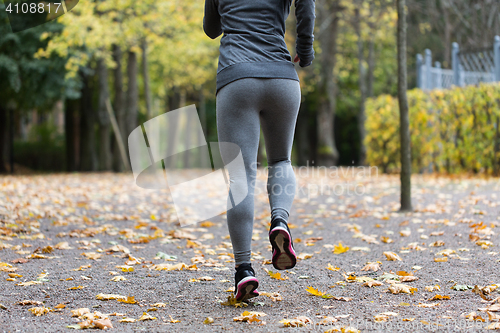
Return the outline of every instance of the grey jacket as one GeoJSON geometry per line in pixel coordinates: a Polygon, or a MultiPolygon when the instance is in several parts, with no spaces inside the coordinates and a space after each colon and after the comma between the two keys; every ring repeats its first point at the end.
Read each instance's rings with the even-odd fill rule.
{"type": "MultiPolygon", "coordinates": [[[[288,50],[284,39],[285,33],[285,22],[290,12],[291,0],[205,0],[205,13],[203,21],[203,29],[210,38],[215,39],[223,33],[220,43],[216,94],[222,87],[235,80],[247,77],[276,78],[285,78],[299,80],[292,58],[288,50]]],[[[315,53],[313,48],[315,16],[315,0],[295,0],[295,11],[297,22],[296,52],[300,59],[299,66],[304,67],[311,65],[315,53]]]]}

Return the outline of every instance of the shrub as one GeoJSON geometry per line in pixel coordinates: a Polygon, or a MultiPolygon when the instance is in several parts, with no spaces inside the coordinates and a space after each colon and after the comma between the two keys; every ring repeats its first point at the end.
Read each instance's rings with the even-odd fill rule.
{"type": "MultiPolygon", "coordinates": [[[[413,172],[435,171],[452,173],[463,172],[479,172],[498,175],[500,167],[500,137],[499,132],[500,110],[500,84],[481,84],[477,86],[457,87],[447,90],[437,90],[427,93],[419,89],[415,89],[408,92],[413,172]]],[[[366,132],[367,162],[382,168],[384,172],[398,171],[400,162],[399,117],[398,101],[396,97],[381,95],[376,98],[368,99],[366,105],[366,132]]]]}

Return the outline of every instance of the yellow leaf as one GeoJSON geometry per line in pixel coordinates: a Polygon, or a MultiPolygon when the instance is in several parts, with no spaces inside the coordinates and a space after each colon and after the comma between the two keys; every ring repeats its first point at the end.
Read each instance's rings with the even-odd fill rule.
{"type": "Polygon", "coordinates": [[[281,277],[281,273],[279,272],[273,273],[272,271],[268,271],[269,276],[274,279],[281,280],[285,280],[289,278],[287,277],[281,277]]]}
{"type": "Polygon", "coordinates": [[[68,288],[68,290],[76,290],[85,288],[85,286],[84,286],[78,285],[80,286],[72,287],[68,288]]]}
{"type": "Polygon", "coordinates": [[[29,309],[29,311],[33,313],[36,316],[40,316],[44,315],[50,311],[51,310],[45,307],[34,307],[29,309]]]}
{"type": "Polygon", "coordinates": [[[134,296],[129,296],[125,299],[121,298],[117,299],[117,301],[122,302],[128,304],[135,304],[138,302],[136,301],[135,300],[134,296]]]}
{"type": "Polygon", "coordinates": [[[347,252],[349,249],[349,247],[344,247],[340,241],[338,245],[334,245],[334,248],[333,253],[336,254],[341,254],[347,252]]]}
{"type": "Polygon", "coordinates": [[[326,268],[333,271],[339,271],[340,269],[339,267],[335,267],[333,266],[329,263],[327,267],[326,268]]]}
{"type": "Polygon", "coordinates": [[[434,258],[434,261],[437,262],[446,262],[448,261],[448,257],[443,257],[441,258],[434,258]]]}
{"type": "Polygon", "coordinates": [[[136,319],[127,317],[125,318],[121,318],[123,319],[119,320],[119,322],[132,323],[137,321],[136,319]]]}
{"type": "Polygon", "coordinates": [[[306,291],[307,291],[312,294],[316,296],[322,296],[326,293],[323,292],[320,292],[320,291],[310,286],[309,285],[306,289],[306,291]]]}
{"type": "Polygon", "coordinates": [[[152,320],[156,320],[157,318],[152,316],[145,312],[143,312],[143,315],[138,319],[139,321],[152,320]]]}
{"type": "Polygon", "coordinates": [[[448,300],[451,298],[448,296],[437,295],[433,296],[430,300],[429,298],[429,301],[438,300],[448,300]]]}

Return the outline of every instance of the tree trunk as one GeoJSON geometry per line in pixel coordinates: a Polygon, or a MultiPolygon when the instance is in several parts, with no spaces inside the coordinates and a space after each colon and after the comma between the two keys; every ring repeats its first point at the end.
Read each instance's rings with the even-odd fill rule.
{"type": "Polygon", "coordinates": [[[97,70],[99,91],[98,110],[99,132],[99,171],[110,171],[112,166],[111,143],[111,126],[106,104],[109,97],[108,78],[108,70],[103,58],[97,60],[97,70]]]}
{"type": "Polygon", "coordinates": [[[128,141],[128,136],[138,125],[138,96],[139,98],[137,76],[138,71],[137,60],[137,56],[133,51],[128,51],[127,73],[128,77],[127,97],[126,114],[126,131],[124,139],[128,141]]]}
{"type": "Polygon", "coordinates": [[[147,42],[145,38],[142,41],[141,45],[142,55],[142,73],[144,84],[144,90],[146,102],[146,118],[147,120],[151,119],[152,115],[152,110],[151,93],[149,85],[149,76],[147,58],[147,42]]]}
{"type": "Polygon", "coordinates": [[[66,170],[69,172],[73,172],[77,170],[76,165],[75,137],[75,117],[77,113],[78,104],[78,100],[68,100],[68,98],[65,102],[65,119],[64,123],[65,129],[65,138],[66,160],[66,170]]]}
{"type": "Polygon", "coordinates": [[[80,129],[80,171],[97,171],[97,158],[95,150],[95,113],[92,106],[92,92],[90,78],[86,74],[82,74],[82,78],[83,84],[81,102],[80,129]]]}
{"type": "Polygon", "coordinates": [[[401,206],[400,211],[412,211],[411,192],[411,156],[409,118],[409,114],[407,96],[407,75],[406,46],[406,21],[405,4],[406,0],[397,0],[397,11],[398,15],[397,32],[397,45],[398,67],[398,95],[400,115],[400,131],[401,153],[401,171],[400,175],[401,183],[401,206]]]}
{"type": "MultiPolygon", "coordinates": [[[[113,59],[116,63],[116,67],[113,71],[114,83],[113,81],[114,97],[113,109],[117,119],[117,123],[121,133],[122,138],[127,142],[125,114],[125,97],[123,87],[122,58],[122,52],[119,46],[113,44],[113,59]]],[[[123,172],[124,167],[117,141],[113,139],[113,170],[117,172],[123,172]]]]}
{"type": "Polygon", "coordinates": [[[310,148],[309,143],[309,109],[307,103],[301,103],[300,111],[298,117],[297,125],[296,136],[297,160],[297,164],[301,166],[305,166],[310,158],[309,153],[310,148]]]}
{"type": "Polygon", "coordinates": [[[366,89],[366,70],[364,64],[364,50],[363,41],[361,33],[361,20],[360,13],[358,7],[355,10],[355,28],[357,37],[358,59],[358,72],[359,78],[358,82],[360,91],[360,102],[359,109],[357,117],[357,121],[358,131],[360,143],[359,150],[358,163],[361,167],[365,165],[366,155],[366,148],[364,144],[365,136],[365,117],[366,119],[365,111],[366,89]]]}
{"type": "Polygon", "coordinates": [[[6,153],[6,145],[8,141],[7,138],[8,129],[7,118],[7,113],[6,108],[1,105],[0,106],[0,173],[5,173],[7,172],[6,165],[6,153]]]}
{"type": "Polygon", "coordinates": [[[318,2],[318,25],[322,26],[329,16],[334,16],[329,25],[329,27],[320,32],[318,37],[321,47],[320,61],[322,70],[320,88],[319,106],[317,116],[317,131],[318,135],[317,156],[318,158],[317,165],[332,166],[337,164],[339,156],[335,143],[334,132],[334,122],[336,107],[337,86],[333,74],[335,68],[337,48],[337,39],[340,7],[339,0],[329,1],[322,0],[318,2]]]}

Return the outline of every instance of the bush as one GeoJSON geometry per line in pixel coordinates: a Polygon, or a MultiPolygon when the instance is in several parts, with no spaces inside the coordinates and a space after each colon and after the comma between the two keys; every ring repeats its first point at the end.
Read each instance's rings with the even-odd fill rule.
{"type": "MultiPolygon", "coordinates": [[[[415,89],[408,92],[413,172],[437,171],[450,173],[467,172],[494,174],[498,175],[500,167],[500,137],[499,132],[500,110],[500,84],[482,84],[478,86],[456,87],[449,90],[437,90],[427,93],[419,89],[415,89]]],[[[383,168],[384,172],[398,171],[400,162],[399,115],[398,101],[395,97],[384,95],[366,101],[367,120],[365,125],[366,131],[367,163],[383,168]]]]}
{"type": "Polygon", "coordinates": [[[16,163],[37,171],[65,171],[65,151],[64,138],[61,134],[57,134],[55,126],[49,123],[42,124],[33,126],[30,132],[28,141],[14,141],[14,159],[16,163]]]}

